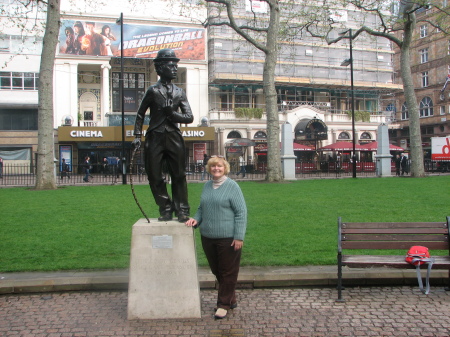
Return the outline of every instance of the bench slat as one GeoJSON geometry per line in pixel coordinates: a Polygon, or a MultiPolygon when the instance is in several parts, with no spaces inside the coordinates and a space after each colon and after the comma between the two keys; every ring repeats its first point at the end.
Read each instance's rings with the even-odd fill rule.
{"type": "Polygon", "coordinates": [[[404,249],[406,255],[406,250],[415,245],[425,246],[430,249],[439,250],[448,250],[448,242],[425,242],[423,240],[419,241],[342,241],[342,249],[387,249],[391,250],[400,249],[404,249]]]}
{"type": "Polygon", "coordinates": [[[389,228],[422,228],[420,227],[427,228],[447,228],[447,224],[444,222],[370,222],[366,223],[356,222],[342,222],[342,229],[357,228],[368,228],[366,229],[372,228],[376,229],[389,228]]]}
{"type": "Polygon", "coordinates": [[[349,228],[342,228],[342,234],[357,234],[361,233],[374,234],[444,234],[444,235],[448,233],[448,230],[445,228],[349,228]]]}
{"type": "Polygon", "coordinates": [[[418,235],[410,234],[406,235],[390,234],[382,234],[376,233],[378,234],[346,234],[342,235],[342,241],[403,241],[418,241],[429,242],[433,241],[440,242],[448,242],[448,236],[444,235],[418,235]]]}
{"type": "MultiPolygon", "coordinates": [[[[357,268],[379,267],[404,268],[414,268],[416,267],[406,262],[404,256],[380,255],[342,255],[342,264],[350,267],[357,268]]],[[[432,269],[450,269],[450,256],[432,256],[435,260],[432,269]]],[[[424,265],[423,268],[427,268],[424,265]]]]}

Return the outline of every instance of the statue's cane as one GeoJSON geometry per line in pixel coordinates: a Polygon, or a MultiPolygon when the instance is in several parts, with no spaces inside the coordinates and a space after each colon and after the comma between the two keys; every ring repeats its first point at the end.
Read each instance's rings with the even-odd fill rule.
{"type": "Polygon", "coordinates": [[[135,155],[137,151],[140,147],[140,143],[135,145],[133,150],[130,164],[130,183],[133,196],[135,201],[145,218],[147,219],[148,223],[150,223],[150,221],[148,217],[141,206],[139,202],[135,193],[133,182],[133,176],[132,171],[134,160],[135,155]]]}

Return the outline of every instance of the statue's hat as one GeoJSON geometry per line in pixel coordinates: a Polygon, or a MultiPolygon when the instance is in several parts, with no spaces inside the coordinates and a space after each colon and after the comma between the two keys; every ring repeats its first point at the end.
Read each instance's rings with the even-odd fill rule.
{"type": "Polygon", "coordinates": [[[162,49],[158,51],[157,56],[154,60],[154,62],[173,61],[178,62],[181,60],[175,56],[175,52],[171,49],[162,49]]]}

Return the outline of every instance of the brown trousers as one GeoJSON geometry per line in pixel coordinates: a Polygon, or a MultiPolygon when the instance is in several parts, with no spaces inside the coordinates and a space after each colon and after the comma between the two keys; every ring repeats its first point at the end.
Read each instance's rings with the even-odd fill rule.
{"type": "Polygon", "coordinates": [[[219,285],[217,303],[218,308],[229,309],[231,305],[237,303],[235,291],[238,277],[242,249],[235,251],[233,246],[231,246],[234,238],[212,239],[202,236],[202,246],[208,261],[211,271],[215,275],[219,285]]]}

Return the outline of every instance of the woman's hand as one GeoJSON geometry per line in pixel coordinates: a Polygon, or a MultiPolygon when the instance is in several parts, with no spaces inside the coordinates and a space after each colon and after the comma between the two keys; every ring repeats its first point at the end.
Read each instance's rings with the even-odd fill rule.
{"type": "Polygon", "coordinates": [[[242,249],[243,245],[243,241],[241,240],[233,240],[232,244],[230,245],[233,246],[234,246],[234,250],[236,251],[242,249]]]}
{"type": "Polygon", "coordinates": [[[198,221],[193,218],[191,218],[185,222],[185,225],[189,227],[193,227],[197,225],[198,221]]]}

